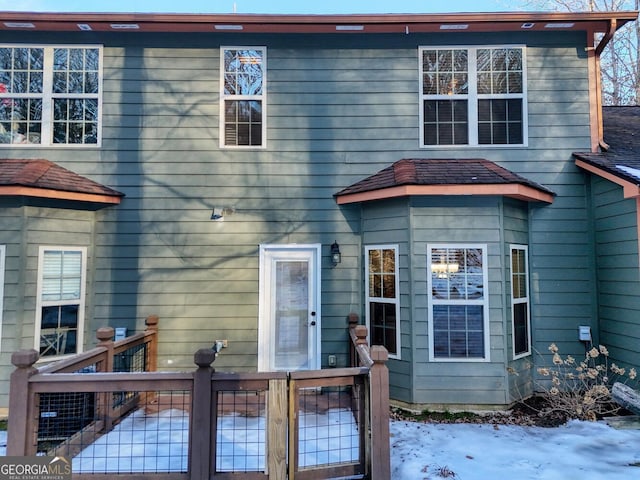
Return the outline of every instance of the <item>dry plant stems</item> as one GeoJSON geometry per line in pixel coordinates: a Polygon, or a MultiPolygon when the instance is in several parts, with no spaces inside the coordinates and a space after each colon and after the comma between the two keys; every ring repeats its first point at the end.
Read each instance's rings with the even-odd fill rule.
{"type": "MultiPolygon", "coordinates": [[[[602,416],[614,414],[622,408],[612,400],[610,387],[616,381],[623,383],[630,381],[636,381],[637,373],[635,368],[626,369],[609,362],[609,353],[606,347],[602,345],[592,348],[586,352],[585,357],[582,361],[578,361],[570,355],[562,357],[556,344],[552,343],[548,348],[552,355],[552,366],[538,368],[539,379],[534,380],[534,385],[545,401],[545,405],[537,413],[541,415],[550,415],[558,413],[569,419],[576,419],[594,421],[602,416]]],[[[514,370],[509,369],[510,373],[518,375],[514,370]]]]}

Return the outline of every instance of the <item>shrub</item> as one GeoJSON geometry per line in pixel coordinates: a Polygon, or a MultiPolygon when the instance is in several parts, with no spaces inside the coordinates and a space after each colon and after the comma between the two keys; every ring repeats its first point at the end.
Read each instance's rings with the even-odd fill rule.
{"type": "MultiPolygon", "coordinates": [[[[534,382],[535,389],[544,398],[544,406],[539,409],[539,415],[550,415],[559,414],[568,419],[576,419],[593,421],[606,415],[612,415],[619,411],[621,407],[612,400],[610,386],[616,381],[623,383],[636,380],[637,374],[635,368],[626,369],[609,362],[609,352],[605,346],[594,347],[587,351],[583,360],[578,361],[570,355],[562,357],[556,344],[552,343],[548,348],[552,355],[552,365],[548,367],[541,367],[537,369],[539,376],[534,382]]],[[[510,373],[516,373],[511,368],[510,373]]]]}

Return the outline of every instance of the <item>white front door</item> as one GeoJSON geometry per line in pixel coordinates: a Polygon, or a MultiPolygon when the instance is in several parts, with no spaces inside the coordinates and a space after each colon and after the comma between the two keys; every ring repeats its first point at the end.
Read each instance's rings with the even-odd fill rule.
{"type": "Polygon", "coordinates": [[[320,304],[319,300],[320,270],[320,245],[262,245],[260,249],[260,294],[258,343],[258,368],[262,371],[284,370],[288,371],[320,368],[320,304]]]}

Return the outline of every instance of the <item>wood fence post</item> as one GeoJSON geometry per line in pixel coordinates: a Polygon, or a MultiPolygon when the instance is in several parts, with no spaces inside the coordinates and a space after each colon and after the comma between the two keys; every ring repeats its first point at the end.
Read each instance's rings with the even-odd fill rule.
{"type": "Polygon", "coordinates": [[[288,405],[287,378],[282,379],[273,379],[269,380],[268,400],[268,436],[267,440],[268,456],[268,464],[269,480],[285,480],[287,477],[287,442],[288,420],[287,421],[288,405]]]}
{"type": "Polygon", "coordinates": [[[389,376],[386,364],[388,357],[388,352],[384,346],[375,345],[370,348],[371,357],[374,363],[370,369],[371,427],[371,468],[372,480],[390,480],[390,454],[389,421],[389,376]]]}
{"type": "Polygon", "coordinates": [[[193,389],[191,403],[190,442],[189,443],[189,480],[210,480],[212,458],[215,459],[216,452],[212,450],[212,431],[216,431],[212,427],[212,379],[213,369],[211,365],[215,359],[215,351],[211,349],[199,349],[194,356],[194,362],[198,367],[193,376],[193,389]]]}
{"type": "Polygon", "coordinates": [[[97,345],[99,347],[103,347],[106,349],[107,357],[106,364],[99,368],[99,372],[113,372],[114,362],[114,327],[99,327],[96,332],[96,337],[99,341],[97,345]]]}
{"type": "MultiPolygon", "coordinates": [[[[113,372],[114,368],[114,342],[113,340],[115,331],[113,327],[99,327],[96,332],[96,337],[99,341],[98,346],[106,349],[106,360],[104,365],[99,366],[98,371],[103,372],[113,372]]],[[[95,403],[96,401],[96,415],[104,421],[104,428],[105,432],[110,432],[113,427],[113,419],[111,413],[113,405],[112,396],[111,392],[96,393],[95,403]]]]}
{"type": "Polygon", "coordinates": [[[349,346],[350,362],[349,366],[352,367],[358,366],[358,359],[356,350],[352,340],[352,333],[358,324],[360,319],[356,313],[350,313],[347,318],[348,324],[348,332],[349,340],[348,338],[349,346]]]}
{"type": "Polygon", "coordinates": [[[30,395],[29,378],[38,372],[34,366],[40,355],[35,349],[15,351],[11,357],[11,362],[16,368],[10,376],[10,388],[9,409],[6,456],[19,456],[36,455],[37,441],[38,419],[35,410],[35,399],[30,395]]]}
{"type": "Polygon", "coordinates": [[[149,332],[153,332],[154,334],[150,343],[149,343],[147,355],[147,370],[145,371],[153,372],[157,371],[158,343],[158,327],[159,317],[156,315],[150,315],[145,319],[146,331],[149,332]]]}

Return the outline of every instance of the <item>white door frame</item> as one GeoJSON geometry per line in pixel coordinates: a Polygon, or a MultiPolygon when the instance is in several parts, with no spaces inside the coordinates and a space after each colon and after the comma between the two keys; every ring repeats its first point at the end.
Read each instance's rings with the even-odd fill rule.
{"type": "Polygon", "coordinates": [[[260,244],[259,275],[259,307],[258,330],[258,371],[268,371],[273,369],[270,364],[273,335],[273,326],[271,316],[271,304],[273,296],[270,277],[271,271],[270,263],[275,254],[281,253],[285,259],[288,253],[308,252],[312,254],[312,259],[310,267],[309,314],[309,322],[314,321],[316,325],[312,327],[312,338],[309,342],[310,354],[310,362],[309,369],[320,369],[321,363],[321,304],[320,300],[321,262],[321,244],[260,244]],[[316,312],[313,316],[311,312],[316,312]]]}

